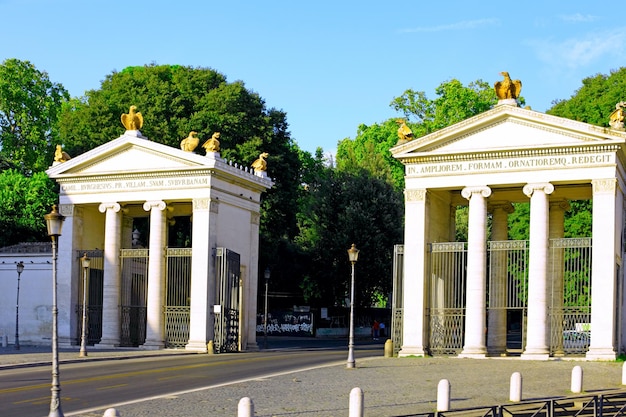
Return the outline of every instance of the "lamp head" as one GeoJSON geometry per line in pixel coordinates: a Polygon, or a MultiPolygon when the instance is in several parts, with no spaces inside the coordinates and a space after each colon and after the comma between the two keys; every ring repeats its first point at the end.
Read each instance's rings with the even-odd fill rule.
{"type": "Polygon", "coordinates": [[[83,268],[88,269],[90,266],[90,261],[91,261],[89,257],[88,257],[86,253],[85,252],[83,257],[81,257],[81,260],[83,268]]]}
{"type": "Polygon", "coordinates": [[[348,249],[348,251],[349,261],[353,264],[357,262],[358,258],[359,251],[356,247],[354,243],[353,243],[350,249],[348,249]]]}
{"type": "Polygon", "coordinates": [[[21,261],[17,263],[17,273],[20,274],[22,273],[24,269],[24,265],[22,261],[21,261]]]}
{"type": "Polygon", "coordinates": [[[46,221],[48,234],[51,237],[57,237],[61,235],[62,226],[65,219],[65,217],[59,213],[57,209],[57,205],[56,204],[52,206],[52,211],[48,214],[43,216],[46,221]]]}
{"type": "Polygon", "coordinates": [[[269,267],[267,267],[264,272],[264,277],[266,281],[269,281],[271,273],[269,267]]]}

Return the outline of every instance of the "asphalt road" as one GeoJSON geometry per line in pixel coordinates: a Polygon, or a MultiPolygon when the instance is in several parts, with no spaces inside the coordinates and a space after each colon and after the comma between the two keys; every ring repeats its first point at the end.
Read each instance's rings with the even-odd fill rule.
{"type": "MultiPolygon", "coordinates": [[[[273,374],[346,361],[346,349],[343,345],[324,349],[295,349],[214,355],[198,354],[166,356],[63,364],[60,369],[62,411],[66,414],[75,413],[83,410],[172,393],[192,390],[263,377],[273,374]]],[[[51,379],[49,366],[32,367],[0,370],[0,392],[2,416],[40,417],[49,411],[51,379]]],[[[380,355],[380,346],[356,346],[356,357],[380,355]]]]}

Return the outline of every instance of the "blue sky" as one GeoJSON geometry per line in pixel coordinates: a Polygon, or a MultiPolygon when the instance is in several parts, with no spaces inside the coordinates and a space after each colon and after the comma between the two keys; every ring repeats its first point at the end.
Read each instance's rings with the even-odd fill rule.
{"type": "Polygon", "coordinates": [[[607,2],[578,1],[474,2],[438,1],[293,1],[192,0],[176,2],[156,0],[98,1],[50,0],[0,0],[0,62],[10,57],[29,61],[77,97],[87,90],[97,89],[106,75],[132,65],[173,64],[212,68],[224,74],[230,82],[239,80],[266,100],[267,107],[285,110],[293,139],[301,148],[312,152],[319,146],[332,153],[340,139],[355,137],[359,124],[371,125],[398,116],[388,104],[407,89],[423,91],[434,100],[436,87],[453,77],[466,84],[479,78],[492,84],[499,79],[502,70],[523,82],[522,94],[533,109],[545,112],[555,99],[568,99],[581,85],[582,79],[600,73],[605,74],[624,65],[626,52],[626,25],[619,8],[607,2]]]}

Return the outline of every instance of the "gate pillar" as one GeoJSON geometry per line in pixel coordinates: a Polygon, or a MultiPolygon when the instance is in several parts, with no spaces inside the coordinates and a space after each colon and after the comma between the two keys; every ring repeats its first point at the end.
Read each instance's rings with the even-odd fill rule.
{"type": "Polygon", "coordinates": [[[619,189],[616,178],[592,180],[593,192],[592,229],[593,240],[592,245],[591,332],[590,346],[586,356],[587,359],[614,360],[617,354],[615,333],[617,316],[620,309],[617,304],[617,281],[616,277],[622,249],[620,243],[622,238],[621,234],[623,229],[622,219],[623,203],[623,192],[619,189]],[[618,192],[620,196],[616,199],[618,192]]]}
{"type": "Polygon", "coordinates": [[[192,233],[193,237],[191,278],[190,327],[189,341],[184,349],[201,352],[207,352],[207,342],[214,340],[214,321],[212,308],[215,303],[215,281],[214,258],[211,253],[212,249],[211,244],[216,240],[211,238],[211,233],[214,233],[217,216],[210,216],[211,208],[216,211],[218,202],[207,198],[193,199],[193,214],[192,233]]]}
{"type": "Polygon", "coordinates": [[[166,217],[164,211],[167,205],[162,201],[150,201],[143,204],[144,211],[150,211],[150,229],[149,246],[148,279],[147,314],[146,333],[146,338],[145,343],[141,346],[153,349],[160,349],[164,347],[164,327],[163,310],[165,266],[165,261],[164,257],[166,229],[165,226],[166,217]]]}
{"type": "Polygon", "coordinates": [[[486,311],[486,265],[487,209],[486,199],[491,195],[491,188],[484,186],[477,187],[466,187],[461,192],[462,196],[469,200],[467,281],[466,302],[465,336],[463,350],[458,357],[484,357],[486,353],[485,335],[486,311]]]}
{"type": "Polygon", "coordinates": [[[121,287],[120,260],[121,232],[121,207],[119,203],[104,203],[99,206],[99,211],[105,214],[104,258],[103,273],[103,290],[102,337],[98,347],[112,347],[119,346],[120,342],[121,317],[119,307],[121,303],[120,297],[121,287]]]}
{"type": "Polygon", "coordinates": [[[526,346],[521,357],[529,359],[547,359],[549,355],[548,341],[547,310],[547,264],[548,254],[548,209],[549,205],[548,197],[554,190],[554,186],[549,183],[538,183],[534,184],[528,184],[523,187],[524,194],[530,197],[529,262],[528,302],[527,325],[527,333],[526,346]]]}

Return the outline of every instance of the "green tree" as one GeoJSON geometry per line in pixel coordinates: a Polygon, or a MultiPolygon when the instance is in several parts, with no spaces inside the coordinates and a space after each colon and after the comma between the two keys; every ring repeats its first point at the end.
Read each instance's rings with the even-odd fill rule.
{"type": "MultiPolygon", "coordinates": [[[[495,92],[491,85],[481,80],[474,81],[464,86],[459,80],[454,79],[441,83],[435,90],[437,98],[430,100],[423,91],[416,92],[411,89],[406,90],[401,96],[393,99],[390,105],[393,109],[403,114],[406,119],[414,121],[416,125],[410,125],[416,137],[422,136],[459,122],[488,110],[497,103],[495,92]]],[[[519,100],[523,103],[523,99],[519,100]]]]}
{"type": "Polygon", "coordinates": [[[358,284],[356,288],[356,304],[363,306],[369,306],[391,290],[393,245],[402,239],[402,227],[403,205],[402,194],[397,192],[389,183],[371,176],[367,171],[350,172],[329,169],[314,188],[309,188],[309,192],[313,194],[312,202],[307,211],[301,214],[301,237],[307,242],[310,259],[310,269],[301,281],[301,285],[309,302],[314,305],[341,305],[349,293],[350,277],[350,266],[347,256],[347,250],[353,242],[361,251],[358,263],[358,284]]]}
{"type": "Polygon", "coordinates": [[[49,212],[51,207],[58,199],[52,182],[44,172],[38,172],[28,177],[13,169],[9,169],[0,173],[0,228],[4,231],[0,236],[0,247],[26,242],[48,241],[45,223],[43,216],[49,212]]]}
{"type": "Polygon", "coordinates": [[[609,75],[601,74],[586,78],[582,80],[582,86],[568,99],[554,101],[552,106],[546,113],[599,126],[609,127],[609,116],[614,110],[617,103],[624,101],[624,92],[626,89],[626,66],[619,69],[611,71],[609,75]]]}
{"type": "Polygon", "coordinates": [[[4,161],[3,165],[15,167],[21,172],[28,174],[47,169],[51,164],[54,154],[55,146],[58,142],[57,118],[63,103],[70,98],[68,93],[61,85],[50,81],[47,73],[37,70],[34,65],[27,61],[22,61],[15,59],[7,59],[0,66],[0,159],[4,161]]]}

